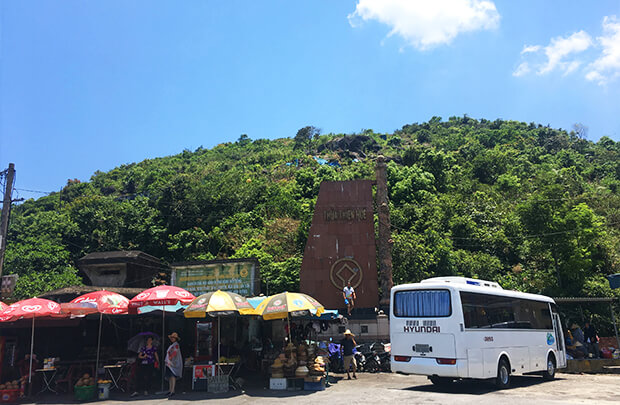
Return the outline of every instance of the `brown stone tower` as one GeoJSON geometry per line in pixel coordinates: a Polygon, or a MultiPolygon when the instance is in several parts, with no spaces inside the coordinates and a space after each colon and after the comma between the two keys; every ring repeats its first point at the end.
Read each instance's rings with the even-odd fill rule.
{"type": "Polygon", "coordinates": [[[375,308],[378,304],[378,283],[372,190],[373,180],[323,182],[321,185],[308,238],[305,249],[300,274],[300,291],[312,295],[327,308],[344,308],[342,293],[343,288],[349,280],[356,291],[357,299],[355,304],[356,308],[375,308]]]}

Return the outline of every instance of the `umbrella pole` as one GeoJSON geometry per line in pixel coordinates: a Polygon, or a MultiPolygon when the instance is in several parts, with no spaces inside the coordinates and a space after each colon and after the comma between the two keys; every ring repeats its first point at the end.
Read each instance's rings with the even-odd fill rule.
{"type": "Polygon", "coordinates": [[[35,317],[33,314],[32,322],[31,343],[30,351],[29,366],[29,375],[28,379],[29,385],[29,394],[32,395],[32,386],[31,382],[32,372],[33,350],[34,340],[34,333],[35,317]]]}
{"type": "Polygon", "coordinates": [[[165,367],[166,367],[165,362],[164,347],[165,347],[164,343],[165,335],[165,307],[166,306],[162,305],[162,336],[161,340],[162,352],[162,360],[160,361],[161,379],[161,390],[163,393],[164,389],[165,367]]]}
{"type": "Polygon", "coordinates": [[[292,342],[291,334],[290,323],[290,319],[288,311],[287,314],[287,318],[288,328],[289,340],[289,344],[293,343],[292,342]]]}
{"type": "Polygon", "coordinates": [[[98,379],[99,371],[100,348],[101,339],[102,319],[102,313],[100,312],[99,326],[98,333],[98,339],[97,352],[96,361],[95,378],[98,379]]]}
{"type": "Polygon", "coordinates": [[[219,366],[221,355],[221,332],[220,321],[220,317],[218,314],[218,357],[216,362],[218,370],[219,371],[219,366]]]}

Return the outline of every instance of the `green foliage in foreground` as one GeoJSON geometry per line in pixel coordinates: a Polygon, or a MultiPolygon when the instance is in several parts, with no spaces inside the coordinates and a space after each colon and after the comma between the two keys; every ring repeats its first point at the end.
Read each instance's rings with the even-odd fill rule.
{"type": "Polygon", "coordinates": [[[9,235],[5,270],[21,275],[17,294],[27,296],[77,282],[75,260],[90,252],[123,249],[142,250],[167,262],[255,256],[260,262],[263,287],[271,292],[298,289],[299,267],[321,181],[374,178],[374,157],[380,152],[387,157],[393,231],[394,283],[410,282],[437,275],[462,275],[499,281],[504,287],[557,296],[612,296],[605,276],[620,271],[620,144],[604,136],[596,143],[581,138],[575,133],[523,122],[477,120],[466,117],[445,120],[435,117],[426,123],[407,125],[393,134],[376,134],[369,130],[351,136],[361,140],[355,150],[341,150],[334,146],[343,135],[321,135],[315,127],[303,127],[294,139],[252,140],[245,134],[236,142],[122,166],[107,172],[96,172],[88,182],[69,181],[62,191],[14,207],[9,235]],[[320,165],[308,152],[341,166],[320,165]]]}

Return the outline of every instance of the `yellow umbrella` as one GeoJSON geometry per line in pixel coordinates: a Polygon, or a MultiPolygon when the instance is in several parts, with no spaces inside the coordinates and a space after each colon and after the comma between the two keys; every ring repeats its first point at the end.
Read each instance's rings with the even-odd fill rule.
{"type": "Polygon", "coordinates": [[[238,294],[226,291],[216,290],[218,291],[211,292],[201,295],[193,300],[185,310],[183,315],[187,318],[204,318],[208,314],[213,317],[218,316],[218,359],[217,363],[219,363],[221,357],[220,348],[220,316],[229,316],[238,313],[242,315],[254,315],[254,309],[245,298],[238,294]]]}
{"type": "Polygon", "coordinates": [[[307,294],[286,292],[267,297],[255,310],[255,314],[261,316],[266,320],[281,319],[286,318],[289,325],[289,341],[291,340],[290,331],[290,325],[289,314],[293,316],[306,314],[312,310],[316,310],[316,317],[320,316],[324,311],[324,306],[315,299],[307,294]]]}
{"type": "Polygon", "coordinates": [[[183,315],[187,318],[205,318],[207,313],[212,316],[226,316],[238,313],[242,315],[254,315],[254,309],[245,298],[238,294],[226,291],[216,290],[218,291],[211,292],[201,295],[193,300],[185,310],[183,315]]]}

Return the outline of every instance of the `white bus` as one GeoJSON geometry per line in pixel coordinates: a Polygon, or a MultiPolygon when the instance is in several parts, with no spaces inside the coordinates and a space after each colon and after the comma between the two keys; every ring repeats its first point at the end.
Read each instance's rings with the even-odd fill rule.
{"type": "Polygon", "coordinates": [[[390,313],[391,363],[392,371],[407,374],[427,375],[433,384],[444,384],[463,378],[494,379],[499,388],[509,387],[511,374],[540,373],[547,380],[553,379],[557,368],[566,368],[566,358],[563,334],[557,307],[553,299],[545,296],[506,290],[494,282],[458,277],[436,277],[413,284],[398,285],[392,288],[390,313]]]}

